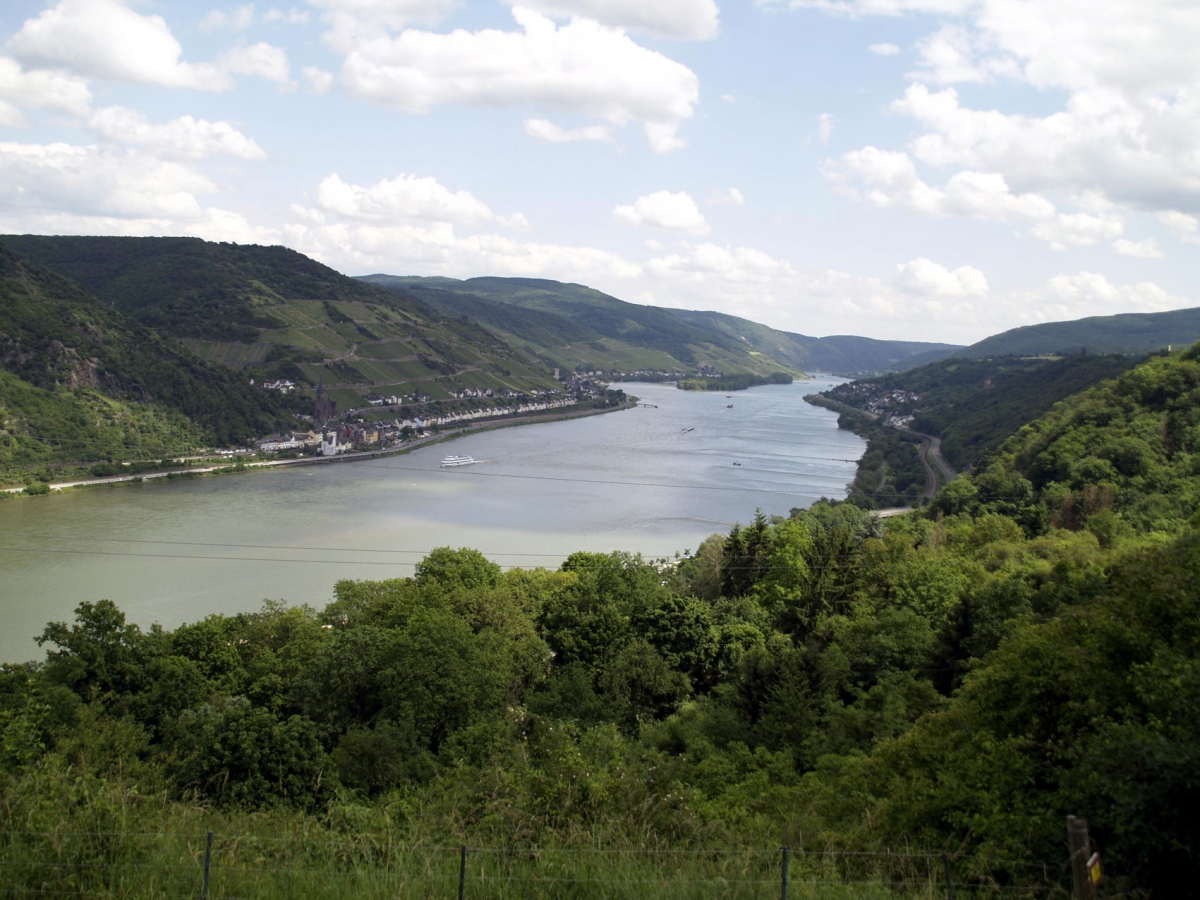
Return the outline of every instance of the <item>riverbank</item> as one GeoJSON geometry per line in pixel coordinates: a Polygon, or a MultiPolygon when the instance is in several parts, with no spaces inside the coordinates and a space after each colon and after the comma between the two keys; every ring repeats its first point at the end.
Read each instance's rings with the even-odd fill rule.
{"type": "MultiPolygon", "coordinates": [[[[618,406],[542,415],[515,416],[504,420],[468,425],[413,440],[392,448],[356,452],[327,457],[305,457],[247,462],[239,461],[232,464],[224,461],[211,465],[166,469],[155,472],[104,477],[46,484],[47,492],[60,492],[65,490],[128,483],[142,483],[150,480],[243,472],[292,466],[320,465],[361,461],[403,455],[423,447],[441,443],[471,434],[512,427],[577,419],[635,408],[638,402],[637,398],[631,397],[618,406]]],[[[0,488],[0,493],[16,495],[26,493],[25,486],[0,488]]]]}

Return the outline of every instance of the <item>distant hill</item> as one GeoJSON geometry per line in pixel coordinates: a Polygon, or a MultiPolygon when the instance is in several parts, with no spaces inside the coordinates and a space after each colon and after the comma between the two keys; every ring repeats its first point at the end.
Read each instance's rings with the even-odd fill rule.
{"type": "Polygon", "coordinates": [[[9,471],[49,462],[137,458],[158,454],[177,454],[196,447],[239,443],[287,424],[291,420],[278,397],[250,387],[244,379],[225,368],[208,364],[177,344],[95,298],[72,281],[25,261],[0,243],[0,470],[9,471]]]}
{"type": "Polygon", "coordinates": [[[1025,326],[1000,333],[956,352],[955,356],[980,357],[1011,355],[1040,355],[1074,353],[1143,353],[1170,347],[1181,348],[1200,340],[1200,307],[1156,313],[1136,313],[1091,317],[1071,321],[1025,326]]]}
{"type": "Polygon", "coordinates": [[[754,349],[784,360],[801,369],[844,375],[896,371],[911,367],[914,359],[920,360],[916,365],[942,358],[962,347],[950,344],[880,340],[850,335],[838,335],[820,338],[776,330],[740,317],[708,311],[670,310],[672,314],[692,323],[714,329],[744,342],[754,349]]]}
{"type": "Polygon", "coordinates": [[[579,365],[618,371],[645,369],[693,369],[703,362],[727,373],[766,375],[773,371],[820,371],[844,374],[902,369],[912,355],[940,358],[959,348],[955,345],[875,340],[850,336],[818,338],[783,332],[743,318],[715,312],[670,309],[629,303],[584,286],[548,280],[486,277],[464,280],[371,274],[362,280],[385,287],[449,315],[466,315],[550,365],[572,368],[579,365]]]}
{"type": "Polygon", "coordinates": [[[1072,355],[1060,359],[1003,357],[980,360],[954,357],[908,371],[852,382],[824,392],[826,398],[877,416],[880,422],[905,421],[912,430],[941,438],[943,454],[954,467],[965,470],[1029,422],[1048,412],[1058,401],[1117,376],[1137,364],[1137,357],[1118,355],[1072,355]]]}
{"type": "Polygon", "coordinates": [[[362,406],[367,395],[425,393],[440,399],[461,388],[528,389],[553,385],[548,369],[527,359],[481,326],[456,315],[443,315],[392,292],[347,276],[287,248],[207,242],[197,238],[145,238],[2,235],[0,241],[30,260],[80,283],[104,303],[165,335],[181,340],[204,359],[242,369],[247,376],[290,378],[311,388],[322,378],[341,408],[362,406]]]}

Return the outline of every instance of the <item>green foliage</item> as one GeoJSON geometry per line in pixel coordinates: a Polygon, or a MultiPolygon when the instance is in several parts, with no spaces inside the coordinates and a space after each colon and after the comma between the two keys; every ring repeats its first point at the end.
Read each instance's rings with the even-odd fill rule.
{"type": "Polygon", "coordinates": [[[793,382],[793,376],[784,372],[774,372],[767,376],[761,376],[745,374],[736,374],[705,378],[686,378],[677,380],[677,388],[684,390],[719,391],[744,390],[754,386],[773,384],[789,384],[793,382]]]}
{"type": "Polygon", "coordinates": [[[850,372],[889,370],[916,353],[944,355],[957,348],[951,345],[875,340],[853,337],[814,338],[783,332],[741,318],[715,313],[664,309],[628,303],[583,286],[538,279],[478,278],[464,280],[373,275],[364,279],[412,300],[442,315],[477,322],[502,339],[524,347],[554,367],[566,360],[607,371],[656,370],[693,370],[703,361],[724,372],[766,375],[783,370],[850,372]]]}
{"type": "MultiPolygon", "coordinates": [[[[939,493],[928,512],[880,520],[853,504],[821,502],[786,519],[757,517],[673,564],[625,554],[573,553],[557,571],[504,571],[473,550],[438,548],[408,580],[341,582],[322,612],[272,603],[256,614],[216,616],[169,631],[134,627],[111,602],[80,605],[74,622],[47,626],[45,664],[0,669],[0,836],[14,843],[45,832],[168,834],[163,823],[214,821],[248,834],[264,821],[331,867],[378,875],[397,862],[392,849],[457,845],[508,848],[668,851],[698,867],[735,847],[784,845],[847,851],[836,877],[866,881],[898,872],[857,868],[883,847],[951,854],[967,881],[1048,896],[1066,890],[1062,828],[1067,814],[1088,818],[1114,893],[1185,896],[1200,875],[1200,838],[1192,811],[1200,800],[1200,541],[1191,524],[1198,491],[1192,415],[1200,382],[1200,363],[1191,352],[1148,363],[1063,403],[939,493]],[[347,847],[350,833],[372,849],[347,847]]],[[[80,859],[132,860],[126,850],[63,840],[80,859]]],[[[56,884],[53,867],[31,868],[19,884],[56,884]]],[[[47,848],[12,844],[25,859],[49,859],[47,848]]]]}
{"type": "Polygon", "coordinates": [[[168,448],[178,452],[201,443],[224,445],[240,442],[273,429],[285,420],[276,398],[254,389],[226,370],[203,363],[184,349],[96,301],[76,285],[45,270],[26,264],[0,245],[0,461],[7,469],[36,462],[131,457],[168,448]]]}
{"type": "MultiPolygon", "coordinates": [[[[959,469],[971,466],[1024,425],[1047,413],[1058,401],[1118,375],[1136,364],[1132,356],[1073,355],[1062,359],[1009,357],[970,359],[954,357],[903,372],[841,385],[820,395],[840,404],[889,416],[912,416],[911,429],[942,438],[942,450],[947,459],[959,469]]],[[[891,462],[891,452],[880,443],[879,450],[891,462]]],[[[872,439],[882,441],[873,431],[872,439]]]]}
{"type": "Polygon", "coordinates": [[[1007,355],[1090,354],[1118,353],[1135,354],[1165,349],[1172,345],[1178,349],[1200,339],[1200,309],[1193,308],[1155,313],[1137,313],[1089,317],[1073,321],[1048,323],[1017,328],[989,337],[959,352],[959,356],[982,357],[1007,355]]]}
{"type": "MultiPolygon", "coordinates": [[[[277,411],[304,412],[311,409],[311,400],[248,389],[248,375],[260,380],[285,378],[314,387],[320,377],[353,392],[347,401],[358,404],[385,384],[389,393],[412,393],[419,390],[443,397],[465,385],[455,379],[469,372],[470,385],[525,391],[553,386],[547,369],[525,358],[478,324],[431,315],[428,309],[390,291],[343,275],[288,248],[208,242],[195,238],[141,238],[10,235],[2,241],[25,258],[79,284],[101,301],[96,305],[110,315],[121,313],[157,334],[183,340],[203,357],[239,366],[240,377],[221,366],[210,367],[237,388],[228,393],[227,404],[236,408],[248,393],[277,411]],[[352,345],[359,345],[354,366],[343,361],[352,345]],[[414,357],[429,361],[428,367],[414,361],[414,357]]],[[[277,429],[270,423],[254,432],[255,437],[277,429]]]]}

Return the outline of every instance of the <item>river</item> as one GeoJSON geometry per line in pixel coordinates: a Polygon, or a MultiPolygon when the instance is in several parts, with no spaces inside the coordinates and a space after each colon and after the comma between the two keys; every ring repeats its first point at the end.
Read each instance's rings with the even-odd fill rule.
{"type": "Polygon", "coordinates": [[[705,537],[751,519],[757,509],[782,516],[823,496],[842,498],[865,446],[860,437],[836,428],[836,414],[803,402],[803,396],[841,381],[822,378],[725,394],[680,391],[670,384],[621,385],[652,406],[585,418],[484,432],[403,455],[354,463],[261,470],[245,474],[94,488],[0,502],[0,661],[19,662],[42,655],[32,639],[49,620],[69,620],[77,603],[110,598],[144,628],[155,621],[169,628],[210,614],[257,610],[265,598],[323,606],[338,579],[379,579],[412,575],[413,565],[435,546],[475,547],[503,566],[556,566],[572,550],[632,550],[654,558],[695,548],[705,537]],[[479,464],[443,470],[438,463],[448,453],[472,455],[479,464]]]}

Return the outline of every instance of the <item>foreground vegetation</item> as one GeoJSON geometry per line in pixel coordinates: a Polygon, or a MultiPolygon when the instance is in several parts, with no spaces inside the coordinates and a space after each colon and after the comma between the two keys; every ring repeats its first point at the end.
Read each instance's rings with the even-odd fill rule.
{"type": "Polygon", "coordinates": [[[1200,352],[1153,360],[1062,404],[940,492],[927,512],[881,522],[850,504],[825,504],[709,538],[695,553],[669,565],[620,554],[575,553],[556,571],[504,571],[472,550],[435,550],[408,580],[341,583],[323,611],[269,603],[257,614],[216,616],[170,631],[137,629],[109,602],[80,605],[75,621],[46,627],[47,660],[0,672],[0,836],[6,888],[149,897],[194,890],[207,830],[215,831],[220,896],[444,895],[455,886],[458,844],[469,844],[472,896],[635,896],[744,896],[774,894],[781,845],[797,849],[796,874],[820,896],[834,884],[861,883],[860,896],[941,892],[928,858],[869,853],[943,853],[974,888],[1049,896],[1065,887],[1064,815],[1088,817],[1109,873],[1105,891],[1184,895],[1200,876],[1200,830],[1192,813],[1200,799],[1200,469],[1200,352]]]}

